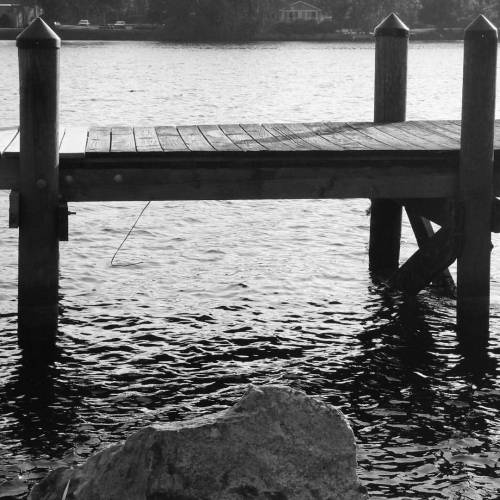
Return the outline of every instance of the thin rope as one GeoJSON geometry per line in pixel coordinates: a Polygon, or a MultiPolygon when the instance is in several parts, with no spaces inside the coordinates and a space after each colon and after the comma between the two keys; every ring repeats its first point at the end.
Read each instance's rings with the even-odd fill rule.
{"type": "Polygon", "coordinates": [[[130,263],[114,264],[114,260],[124,245],[136,226],[142,216],[152,201],[148,201],[139,214],[134,223],[115,252],[110,262],[110,267],[126,267],[141,264],[143,261],[132,262],[130,263]]]}

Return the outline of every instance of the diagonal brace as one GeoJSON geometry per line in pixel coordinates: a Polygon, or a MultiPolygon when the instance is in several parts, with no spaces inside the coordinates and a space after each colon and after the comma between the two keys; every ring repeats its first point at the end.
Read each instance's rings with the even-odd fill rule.
{"type": "Polygon", "coordinates": [[[414,253],[406,263],[401,266],[391,278],[389,282],[390,286],[404,293],[411,295],[415,295],[446,270],[454,261],[457,257],[459,250],[458,239],[453,225],[442,228],[430,238],[423,242],[418,251],[414,253]]]}

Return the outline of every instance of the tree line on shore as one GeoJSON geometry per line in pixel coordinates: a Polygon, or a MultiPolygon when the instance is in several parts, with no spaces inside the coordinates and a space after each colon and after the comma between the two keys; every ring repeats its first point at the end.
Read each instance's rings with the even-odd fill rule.
{"type": "MultiPolygon", "coordinates": [[[[97,24],[102,24],[119,19],[124,19],[131,22],[142,21],[165,25],[165,29],[175,37],[187,39],[249,39],[262,32],[271,30],[280,24],[279,10],[291,4],[293,0],[94,0],[39,0],[39,4],[44,8],[45,16],[50,20],[71,23],[83,18],[88,19],[97,24]]],[[[322,9],[325,15],[332,18],[324,23],[323,30],[347,29],[362,32],[369,32],[386,15],[391,12],[397,12],[406,23],[413,27],[433,25],[438,28],[449,27],[463,27],[479,13],[484,13],[495,23],[500,23],[500,0],[309,0],[312,4],[322,9]]],[[[322,28],[309,21],[309,28],[313,31],[322,28]]],[[[32,0],[23,0],[28,4],[33,4],[32,0]]]]}

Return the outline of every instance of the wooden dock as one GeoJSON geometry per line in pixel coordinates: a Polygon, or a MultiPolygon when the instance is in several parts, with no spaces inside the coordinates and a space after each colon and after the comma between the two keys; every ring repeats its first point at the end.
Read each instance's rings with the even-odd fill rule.
{"type": "MultiPolygon", "coordinates": [[[[72,127],[60,129],[59,169],[60,193],[68,202],[95,201],[262,199],[369,198],[443,198],[455,196],[458,183],[461,123],[457,121],[415,121],[389,124],[359,123],[321,123],[134,127],[72,127]]],[[[0,189],[19,190],[19,132],[15,129],[0,130],[0,189]]],[[[500,120],[496,124],[494,192],[500,197],[500,120]]]]}
{"type": "Polygon", "coordinates": [[[500,232],[500,121],[495,122],[497,30],[481,15],[465,31],[463,108],[462,121],[406,121],[408,29],[393,13],[376,28],[375,122],[336,122],[162,126],[65,127],[58,124],[59,39],[41,19],[37,19],[18,38],[20,69],[20,128],[0,128],[0,189],[10,190],[10,227],[19,227],[19,296],[18,325],[20,346],[27,350],[51,349],[56,341],[58,307],[59,241],[68,240],[68,202],[102,201],[357,198],[372,199],[369,253],[371,273],[405,294],[415,294],[430,283],[437,281],[451,289],[455,288],[447,267],[458,260],[457,307],[457,334],[464,353],[485,352],[489,336],[489,296],[491,231],[500,232]],[[406,263],[399,263],[401,211],[405,208],[420,248],[406,263]],[[430,221],[442,226],[435,234],[430,221]]]}

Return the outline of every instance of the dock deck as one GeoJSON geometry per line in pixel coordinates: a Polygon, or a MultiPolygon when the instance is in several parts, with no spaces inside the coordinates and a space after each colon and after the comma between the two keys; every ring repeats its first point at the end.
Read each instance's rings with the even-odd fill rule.
{"type": "MultiPolygon", "coordinates": [[[[68,201],[232,199],[318,198],[439,198],[455,196],[457,192],[461,121],[412,121],[387,124],[322,122],[318,123],[133,127],[69,127],[60,129],[60,193],[68,201]]],[[[19,189],[19,133],[16,128],[0,129],[0,189],[19,189]]],[[[500,121],[496,121],[494,193],[500,196],[500,121]]]]}

